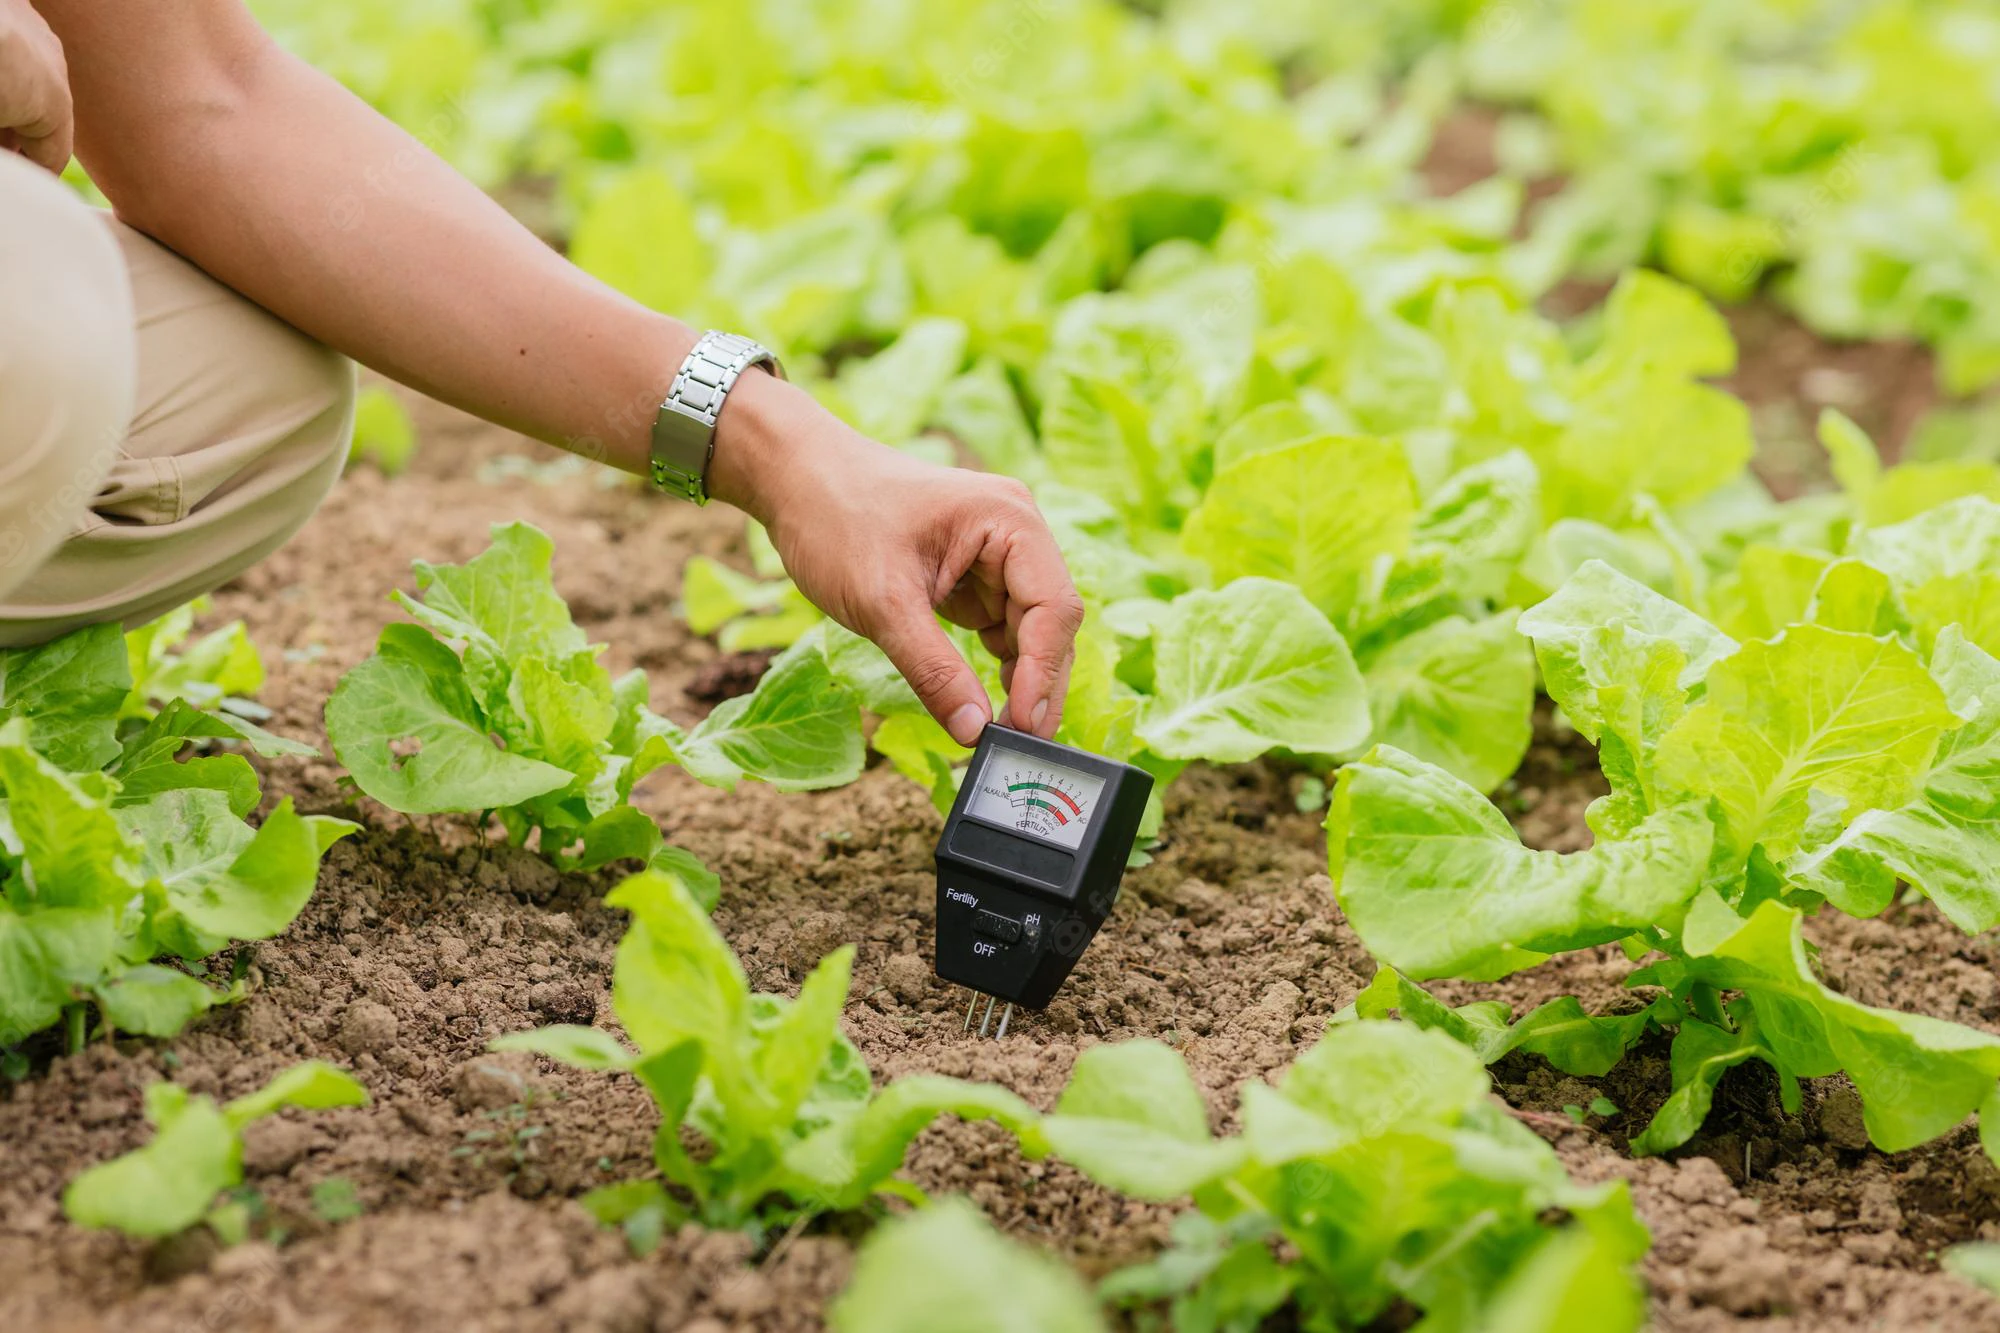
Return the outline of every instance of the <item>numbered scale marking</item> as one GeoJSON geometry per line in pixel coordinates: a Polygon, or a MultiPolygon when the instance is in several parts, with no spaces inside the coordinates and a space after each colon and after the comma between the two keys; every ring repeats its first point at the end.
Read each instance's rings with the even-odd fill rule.
{"type": "Polygon", "coordinates": [[[1104,784],[1101,778],[996,747],[991,751],[967,813],[1069,849],[1078,848],[1104,784]]]}

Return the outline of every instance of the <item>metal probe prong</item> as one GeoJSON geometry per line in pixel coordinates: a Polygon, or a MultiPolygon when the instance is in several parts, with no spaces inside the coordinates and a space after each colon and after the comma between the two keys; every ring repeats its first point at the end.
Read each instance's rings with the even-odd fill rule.
{"type": "Polygon", "coordinates": [[[995,1036],[996,1041],[1005,1038],[1011,1017],[1013,1005],[1010,1001],[1003,1011],[1003,1015],[995,1036]]]}
{"type": "Polygon", "coordinates": [[[962,1031],[969,1031],[973,1012],[976,1007],[979,992],[968,988],[969,1000],[962,1031]]]}
{"type": "Polygon", "coordinates": [[[997,997],[989,996],[988,1003],[983,1014],[978,1036],[982,1039],[986,1038],[993,1008],[997,997]]]}

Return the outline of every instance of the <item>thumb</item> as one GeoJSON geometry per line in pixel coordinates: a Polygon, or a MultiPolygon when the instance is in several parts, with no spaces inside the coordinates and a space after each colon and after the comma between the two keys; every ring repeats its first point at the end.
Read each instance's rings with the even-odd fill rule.
{"type": "Polygon", "coordinates": [[[899,615],[872,637],[912,688],[930,715],[962,746],[973,747],[991,716],[990,704],[976,674],[945,633],[927,606],[899,615]]]}

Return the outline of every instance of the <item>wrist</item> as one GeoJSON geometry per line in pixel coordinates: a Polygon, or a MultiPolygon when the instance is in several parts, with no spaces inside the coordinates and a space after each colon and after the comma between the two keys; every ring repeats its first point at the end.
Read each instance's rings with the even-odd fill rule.
{"type": "Polygon", "coordinates": [[[740,509],[767,526],[782,507],[785,491],[799,481],[799,461],[787,445],[801,438],[815,416],[825,412],[805,391],[776,377],[760,366],[745,371],[736,381],[718,415],[706,484],[709,496],[740,509]]]}

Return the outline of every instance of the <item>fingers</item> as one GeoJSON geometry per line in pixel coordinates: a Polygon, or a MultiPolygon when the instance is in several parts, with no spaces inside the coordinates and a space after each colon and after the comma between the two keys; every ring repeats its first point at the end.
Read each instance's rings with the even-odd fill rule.
{"type": "Polygon", "coordinates": [[[1052,739],[1060,721],[1078,634],[1085,612],[1053,536],[1035,514],[1033,524],[1017,530],[1009,547],[1004,572],[1013,632],[1014,664],[1008,691],[1010,726],[1052,739]]]}
{"type": "Polygon", "coordinates": [[[998,576],[999,568],[996,563],[989,571],[986,560],[976,557],[971,567],[960,579],[938,608],[947,620],[976,631],[1005,622],[1007,614],[1006,592],[998,576]]]}
{"type": "Polygon", "coordinates": [[[35,18],[36,28],[0,29],[0,127],[8,131],[5,146],[53,172],[60,173],[71,159],[73,143],[73,117],[71,99],[60,44],[35,18]]]}
{"type": "Polygon", "coordinates": [[[961,746],[972,747],[991,716],[987,696],[975,673],[937,623],[929,607],[920,603],[900,610],[873,638],[913,689],[928,712],[961,746]]]}
{"type": "Polygon", "coordinates": [[[66,168],[72,156],[72,143],[67,125],[58,133],[40,138],[25,135],[17,136],[18,151],[32,161],[58,175],[66,168]]]}
{"type": "Polygon", "coordinates": [[[1074,658],[1075,631],[1050,606],[1031,609],[1022,619],[1022,649],[1014,664],[1008,694],[1009,726],[1052,739],[1060,724],[1074,658]]]}
{"type": "Polygon", "coordinates": [[[1001,661],[1008,725],[1050,739],[1059,727],[1084,609],[1054,537],[1023,485],[1010,479],[947,474],[954,503],[923,506],[931,521],[913,550],[923,572],[925,590],[910,596],[895,595],[886,608],[863,599],[856,609],[876,624],[866,630],[912,687],[928,712],[962,745],[974,745],[993,712],[979,679],[936,620],[933,606],[948,619],[978,633],[984,646],[1001,661]]]}
{"type": "Polygon", "coordinates": [[[982,644],[994,658],[1002,663],[1003,667],[1010,666],[1016,653],[1011,638],[1011,631],[1005,625],[994,625],[977,631],[982,644]]]}

